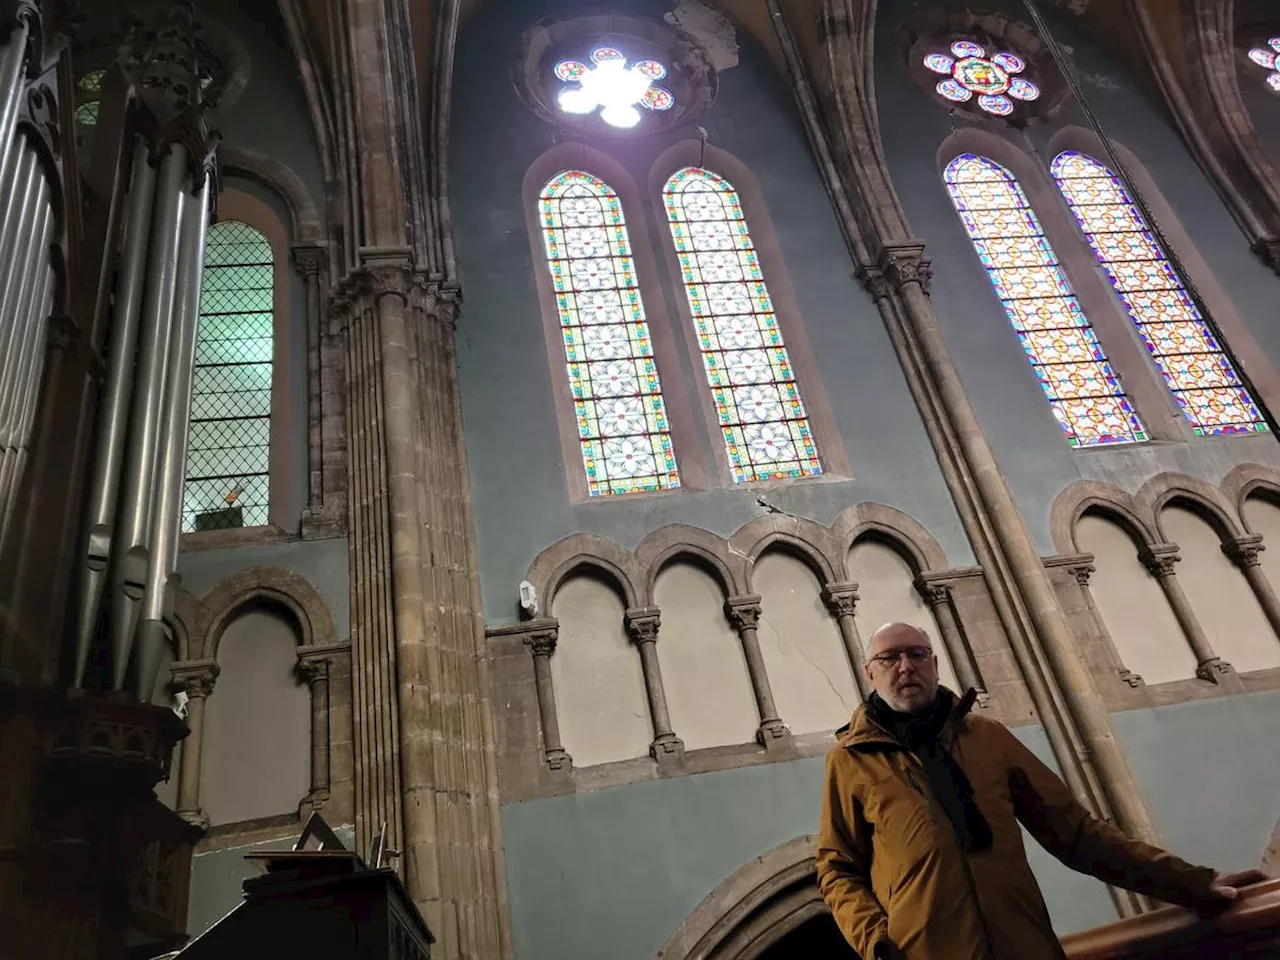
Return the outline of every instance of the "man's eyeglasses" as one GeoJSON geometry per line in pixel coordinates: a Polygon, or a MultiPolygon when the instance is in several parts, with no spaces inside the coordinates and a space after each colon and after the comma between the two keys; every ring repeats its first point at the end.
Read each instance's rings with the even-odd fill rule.
{"type": "Polygon", "coordinates": [[[870,658],[870,662],[879,664],[885,667],[896,666],[902,656],[906,657],[911,664],[918,666],[930,661],[933,656],[933,651],[930,647],[917,646],[886,652],[870,658]]]}

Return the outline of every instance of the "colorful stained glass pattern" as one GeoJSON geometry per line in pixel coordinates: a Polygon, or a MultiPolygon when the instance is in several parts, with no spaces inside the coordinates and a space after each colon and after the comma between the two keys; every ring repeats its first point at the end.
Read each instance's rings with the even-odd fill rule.
{"type": "Polygon", "coordinates": [[[268,524],[270,424],[274,341],[274,256],[266,236],[252,226],[238,221],[224,221],[208,228],[195,361],[182,529],[188,531],[260,526],[268,524]]]}
{"type": "Polygon", "coordinates": [[[934,52],[924,56],[923,63],[932,72],[947,76],[936,85],[937,92],[947,100],[960,103],[967,102],[976,95],[978,106],[985,112],[1002,117],[1012,115],[1016,101],[1028,102],[1039,98],[1040,90],[1033,82],[1012,75],[1023,73],[1027,64],[1017,55],[1007,52],[998,52],[988,58],[986,49],[978,43],[967,40],[958,40],[952,43],[949,53],[934,52]]]}
{"type": "Polygon", "coordinates": [[[1006,169],[985,157],[963,153],[946,167],[945,178],[949,193],[1063,431],[1073,448],[1148,440],[1148,436],[1120,384],[1019,184],[1006,169]]]}
{"type": "Polygon", "coordinates": [[[1082,153],[1070,151],[1060,154],[1052,163],[1052,173],[1094,252],[1131,317],[1184,414],[1197,435],[1253,433],[1268,429],[1260,412],[1182,284],[1161,247],[1119,179],[1104,164],[1082,153]]]}
{"type": "Polygon", "coordinates": [[[539,197],[542,230],[557,306],[589,494],[594,497],[671,489],[681,486],[669,426],[621,202],[606,183],[583,171],[565,171],[549,181],[539,197]]]}
{"type": "Polygon", "coordinates": [[[589,64],[572,59],[558,62],[553,71],[556,78],[569,86],[560,91],[556,101],[565,113],[583,115],[594,114],[598,109],[600,118],[613,127],[632,128],[641,122],[643,116],[636,106],[655,112],[670,110],[675,104],[674,93],[655,83],[667,76],[668,70],[661,62],[644,58],[628,66],[626,55],[618,48],[601,46],[592,50],[589,64]]]}
{"type": "Polygon", "coordinates": [[[725,179],[706,169],[691,166],[672,175],[664,189],[666,209],[701,350],[706,375],[713,394],[730,467],[735,483],[820,475],[824,472],[797,382],[736,191],[725,179]]]}
{"type": "Polygon", "coordinates": [[[1266,71],[1266,81],[1273,90],[1280,93],[1280,36],[1269,38],[1266,45],[1253,48],[1248,51],[1248,56],[1253,62],[1266,71]]]}

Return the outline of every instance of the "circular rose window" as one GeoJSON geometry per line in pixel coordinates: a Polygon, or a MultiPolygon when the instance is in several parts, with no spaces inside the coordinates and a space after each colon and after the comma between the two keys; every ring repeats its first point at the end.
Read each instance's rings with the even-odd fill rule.
{"type": "Polygon", "coordinates": [[[935,87],[940,96],[953,102],[964,103],[976,97],[978,107],[995,116],[1008,116],[1014,112],[1016,102],[1030,102],[1039,98],[1041,92],[1036,84],[1019,75],[1026,71],[1026,63],[1018,56],[1009,52],[996,52],[990,55],[982,45],[970,40],[958,40],[951,44],[949,52],[931,52],[923,58],[924,65],[934,73],[946,75],[935,87]]]}

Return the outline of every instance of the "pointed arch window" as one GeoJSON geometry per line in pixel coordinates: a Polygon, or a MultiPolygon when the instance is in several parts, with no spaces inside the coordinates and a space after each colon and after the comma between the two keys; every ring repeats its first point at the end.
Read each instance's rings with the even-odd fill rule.
{"type": "Polygon", "coordinates": [[[1102,163],[1079,151],[1065,151],[1055,158],[1050,169],[1081,229],[1141,335],[1182,412],[1198,436],[1263,432],[1267,427],[1256,404],[1198,310],[1122,182],[1102,163]]]}
{"type": "Polygon", "coordinates": [[[946,187],[1071,447],[1086,447],[1148,440],[1148,434],[1121,387],[1115,373],[1020,185],[1008,170],[988,158],[969,153],[955,157],[945,169],[946,187]]]}
{"type": "Polygon", "coordinates": [[[701,167],[688,167],[677,172],[665,183],[664,200],[686,291],[734,482],[742,482],[819,475],[823,470],[809,421],[737,191],[723,177],[701,167]]]}
{"type": "Polygon", "coordinates": [[[607,183],[581,170],[563,171],[547,183],[539,197],[539,213],[563,340],[589,495],[593,497],[677,488],[680,482],[666,410],[627,229],[619,196],[607,183]]]}
{"type": "Polygon", "coordinates": [[[268,523],[270,477],[269,470],[274,332],[274,257],[267,235],[246,223],[230,220],[210,226],[207,237],[191,407],[183,519],[183,532],[263,526],[268,523]]]}

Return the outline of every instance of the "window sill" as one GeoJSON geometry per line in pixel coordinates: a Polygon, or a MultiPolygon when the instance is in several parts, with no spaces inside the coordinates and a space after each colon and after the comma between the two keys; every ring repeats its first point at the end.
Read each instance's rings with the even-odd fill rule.
{"type": "Polygon", "coordinates": [[[291,542],[300,539],[297,535],[272,524],[262,526],[221,530],[214,530],[182,533],[180,541],[180,552],[185,553],[229,549],[246,546],[291,542]]]}

